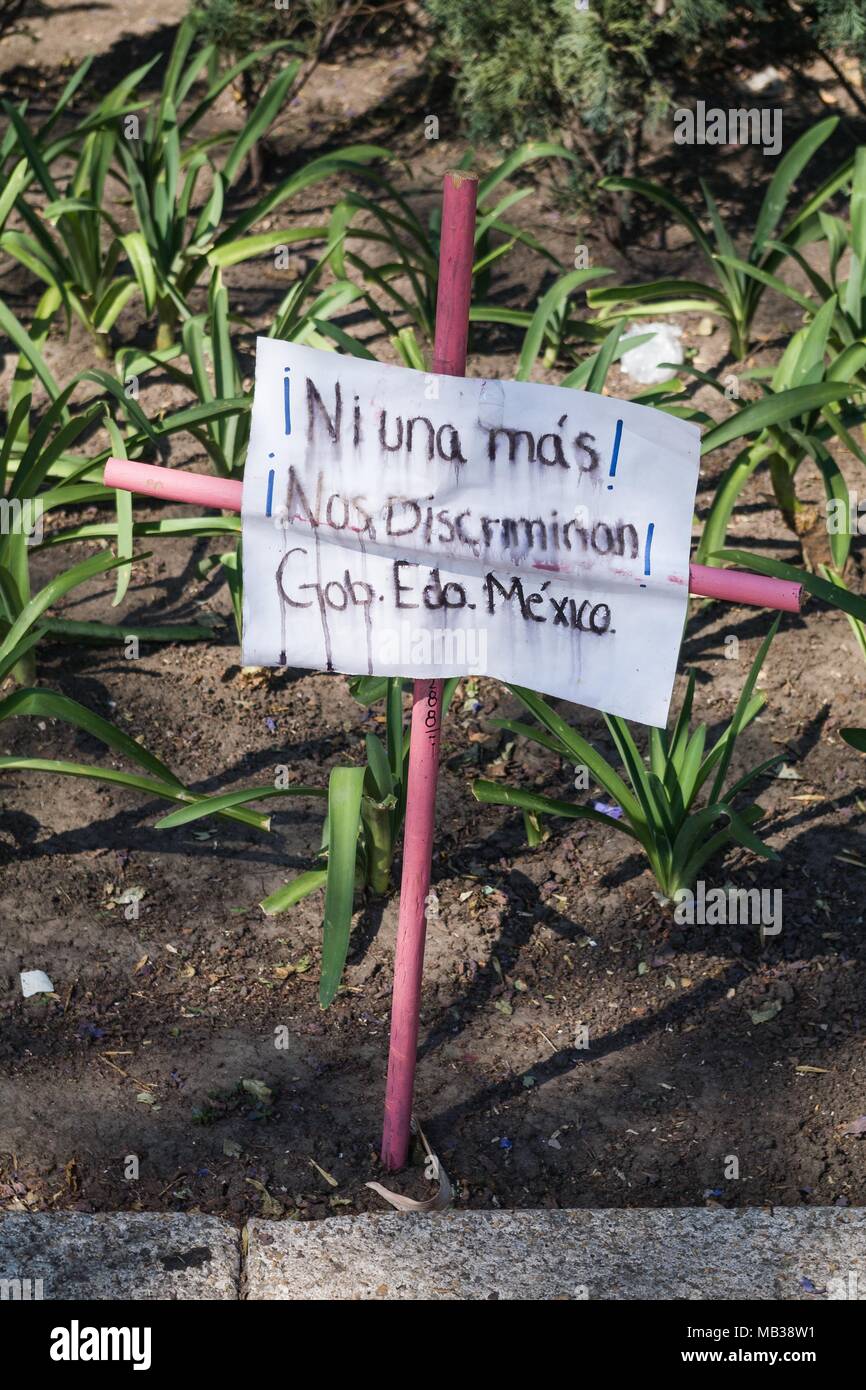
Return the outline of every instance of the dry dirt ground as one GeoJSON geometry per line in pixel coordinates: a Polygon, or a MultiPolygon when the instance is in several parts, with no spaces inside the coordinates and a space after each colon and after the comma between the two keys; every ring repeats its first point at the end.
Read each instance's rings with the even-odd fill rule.
{"type": "MultiPolygon", "coordinates": [[[[421,1028],[416,1112],[451,1178],[459,1206],[861,1204],[866,1196],[861,1141],[841,1131],[866,1110],[866,1003],[863,980],[866,792],[863,760],[840,741],[839,728],[863,722],[864,666],[844,617],[815,603],[783,621],[763,674],[768,708],[741,739],[738,767],[779,753],[785,773],[759,783],[765,836],[782,857],[771,865],[738,851],[708,866],[707,883],[783,890],[783,932],[762,945],[753,926],[679,927],[623,838],[596,825],[555,823],[540,849],[527,850],[518,816],[473,802],[469,783],[479,773],[569,796],[574,770],[497,732],[490,720],[518,706],[495,680],[462,683],[446,727],[421,1028]]],[[[0,782],[1,1202],[11,1208],[164,1208],[308,1218],[380,1206],[364,1183],[382,1177],[378,1158],[397,900],[359,906],[343,991],[327,1013],[317,1007],[321,901],[316,897],[278,918],[265,918],[256,904],[314,858],[321,814],[312,802],[276,813],[270,834],[214,821],[166,832],[153,829],[165,806],[108,785],[15,773],[0,782]],[[21,999],[18,971],[41,968],[51,975],[56,995],[21,999]],[[135,888],[137,919],[117,899],[135,888]]],[[[331,765],[361,755],[364,733],[380,719],[350,698],[344,679],[292,670],[264,675],[242,672],[225,589],[197,569],[216,544],[158,540],[136,566],[124,608],[113,611],[108,580],[76,592],[65,614],[133,624],[214,619],[213,642],[123,649],[48,642],[40,649],[39,680],[117,721],[199,790],[271,781],[276,764],[288,764],[299,781],[324,784],[331,765]]],[[[465,148],[446,122],[439,142],[424,142],[417,52],[363,52],[317,74],[298,109],[281,120],[273,158],[281,165],[350,137],[392,142],[433,199],[440,176],[465,148]]],[[[15,37],[0,47],[9,90],[47,101],[66,60],[94,50],[103,74],[166,44],[183,5],[159,0],[148,12],[123,4],[50,7],[31,24],[38,41],[15,37]]],[[[591,219],[564,208],[561,190],[543,175],[521,215],[567,266],[575,243],[590,243],[593,259],[631,280],[700,269],[677,229],[639,222],[626,255],[603,244],[591,219]]],[[[697,715],[718,730],[730,716],[747,668],[771,620],[765,612],[694,605],[681,663],[698,671],[697,715]]],[[[110,764],[101,745],[61,724],[19,718],[0,729],[0,751],[110,764]]],[[[799,552],[758,475],[731,530],[736,543],[796,561],[799,552]]],[[[739,152],[712,168],[726,214],[746,221],[762,171],[739,152]]],[[[234,303],[259,326],[284,289],[255,263],[230,273],[234,303]]],[[[510,304],[533,304],[548,272],[538,258],[519,252],[502,265],[495,291],[510,304]]],[[[475,339],[469,374],[512,376],[519,340],[497,331],[475,339]]],[[[774,358],[798,318],[787,303],[765,299],[755,362],[774,358]]],[[[56,330],[46,355],[63,379],[93,362],[85,337],[56,330]]],[[[711,371],[731,370],[723,329],[701,338],[695,316],[683,316],[685,340],[711,371]]],[[[28,276],[4,262],[0,292],[24,316],[34,300],[28,276]]],[[[142,406],[155,413],[183,396],[158,376],[142,390],[142,406]]],[[[584,734],[611,752],[600,716],[562,706],[584,734]]],[[[326,208],[336,189],[322,186],[290,211],[302,223],[326,208]]],[[[176,437],[166,462],[204,467],[196,441],[176,437]]],[[[42,580],[69,561],[64,546],[40,552],[33,569],[42,580]]],[[[840,97],[827,87],[802,99],[802,125],[840,97]]],[[[862,133],[848,111],[829,168],[862,133]]],[[[133,310],[119,323],[118,340],[146,341],[133,310]]],[[[702,477],[698,513],[705,514],[722,459],[702,477]]],[[[392,352],[373,324],[349,320],[387,358],[392,352]]],[[[426,1196],[419,1163],[395,1183],[426,1196]]],[[[611,393],[629,395],[636,387],[614,370],[611,393]]],[[[864,587],[858,544],[849,582],[864,587]]],[[[717,397],[702,389],[695,399],[718,413],[717,397]]]]}

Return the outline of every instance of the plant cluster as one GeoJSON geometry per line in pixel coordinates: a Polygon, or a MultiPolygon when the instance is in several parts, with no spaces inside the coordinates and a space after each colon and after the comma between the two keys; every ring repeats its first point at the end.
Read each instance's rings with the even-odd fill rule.
{"type": "MultiPolygon", "coordinates": [[[[244,364],[249,325],[232,306],[230,267],[301,246],[268,327],[270,336],[370,358],[383,337],[407,366],[425,369],[434,331],[440,227],[428,187],[407,177],[383,147],[356,144],[316,157],[242,203],[235,193],[253,152],[284,107],[306,59],[279,37],[234,59],[212,28],[188,19],[162,68],[145,64],[76,116],[89,64],[75,71],[44,121],[6,102],[8,126],[0,142],[0,252],[28,271],[37,287],[35,311],[26,326],[0,298],[0,328],[15,357],[0,449],[0,615],[0,717],[54,718],[89,733],[134,770],[7,754],[0,770],[97,778],[178,803],[159,825],[171,830],[211,813],[265,831],[270,819],[252,804],[289,796],[319,800],[325,810],[319,858],[261,904],[268,914],[284,910],[321,887],[325,890],[322,1005],[338,991],[357,895],[390,892],[405,812],[408,736],[403,680],[357,678],[352,691],[365,706],[383,702],[383,738],[368,733],[362,759],[333,766],[326,786],[263,784],[203,797],[128,734],[73,700],[39,686],[38,645],[45,636],[70,641],[207,641],[206,624],[161,627],[73,621],[52,611],[66,595],[100,575],[113,575],[115,606],[122,604],[144,543],[171,535],[220,541],[204,568],[220,566],[239,626],[243,589],[239,517],[210,515],[134,520],[131,496],[104,487],[101,468],[108,457],[159,458],[174,434],[188,433],[220,476],[242,477],[249,435],[251,401],[244,364]],[[101,364],[59,381],[46,358],[46,342],[56,321],[89,334],[101,364]],[[205,119],[230,85],[265,67],[269,72],[235,131],[205,134],[205,119]],[[316,225],[271,225],[289,202],[327,180],[339,181],[328,211],[316,225]],[[138,395],[158,373],[184,390],[189,404],[152,419],[138,395]],[[70,562],[41,587],[30,576],[33,555],[60,546],[70,562]],[[362,342],[350,329],[359,306],[382,332],[362,342]],[[82,507],[97,507],[96,520],[79,520],[82,507]]],[[[708,187],[698,215],[660,186],[618,174],[611,187],[658,203],[685,226],[706,260],[708,279],[599,287],[604,268],[565,269],[513,217],[529,190],[514,183],[540,161],[568,168],[574,153],[552,140],[518,145],[480,180],[471,328],[480,336],[498,324],[522,337],[517,378],[555,370],[564,388],[601,392],[624,346],[628,318],[698,309],[727,323],[734,358],[748,352],[759,298],[770,291],[794,300],[804,317],[775,366],[746,374],[759,398],[730,400],[718,380],[686,362],[673,379],[634,398],[704,426],[703,455],[736,446],[718,482],[697,548],[700,561],[788,573],[779,562],[724,549],[728,525],[749,477],[766,467],[782,517],[797,531],[803,511],[796,484],[809,463],[821,474],[828,504],[851,508],[835,449],[865,463],[866,150],[861,149],[807,199],[796,196],[795,183],[836,126],[831,117],[803,135],[780,160],[746,250],[739,252],[708,187]],[[551,272],[536,305],[505,303],[493,286],[499,265],[520,242],[551,272]],[[689,390],[696,382],[715,387],[730,408],[720,423],[694,406],[689,390]],[[819,274],[805,252],[818,243],[828,269],[819,274]],[[789,284],[792,267],[807,275],[809,294],[789,284]]],[[[754,687],[773,631],[758,652],[731,720],[713,739],[704,725],[692,728],[693,679],[672,731],[651,730],[645,750],[623,719],[606,718],[617,767],[532,690],[514,689],[531,720],[503,720],[501,727],[587,769],[621,814],[614,819],[591,803],[478,780],[477,799],[522,810],[531,844],[549,817],[600,819],[634,841],[666,896],[691,883],[709,858],[733,844],[763,857],[773,853],[756,832],[761,808],[747,795],[776,759],[730,775],[735,744],[764,703],[754,687]]],[[[863,652],[866,602],[843,578],[852,536],[848,527],[831,536],[831,561],[820,574],[791,570],[813,593],[846,613],[863,652]]],[[[596,6],[594,23],[622,23],[628,4],[596,6]]],[[[316,14],[359,18],[361,6],[309,5],[316,14]]],[[[563,21],[564,7],[542,5],[538,25],[563,21]]],[[[725,25],[725,7],[706,4],[707,24],[725,25]]],[[[665,22],[683,21],[688,6],[671,5],[665,22]]],[[[848,730],[851,746],[863,747],[863,730],[848,730]]],[[[482,24],[477,7],[460,22],[482,24]]],[[[586,23],[571,4],[569,23],[586,23]]]]}
{"type": "MultiPolygon", "coordinates": [[[[790,73],[820,58],[829,63],[862,111],[861,95],[832,55],[844,56],[863,67],[866,56],[866,28],[859,0],[762,0],[756,5],[720,0],[537,0],[531,5],[515,0],[480,6],[472,0],[424,0],[436,33],[443,66],[455,75],[457,104],[471,136],[500,143],[549,138],[561,139],[580,152],[587,179],[585,191],[608,175],[636,176],[649,132],[681,101],[693,97],[697,72],[705,91],[724,91],[772,64],[790,73]]],[[[619,228],[629,217],[629,196],[608,185],[619,228]]]]}

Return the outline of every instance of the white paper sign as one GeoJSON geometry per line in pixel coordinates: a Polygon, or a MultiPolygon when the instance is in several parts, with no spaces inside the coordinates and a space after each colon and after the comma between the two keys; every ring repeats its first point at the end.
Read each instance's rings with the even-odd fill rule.
{"type": "Polygon", "coordinates": [[[691,526],[699,464],[698,427],[633,403],[546,385],[436,376],[259,337],[251,434],[243,492],[244,662],[350,673],[426,677],[483,673],[649,724],[666,723],[686,609],[691,526]]]}

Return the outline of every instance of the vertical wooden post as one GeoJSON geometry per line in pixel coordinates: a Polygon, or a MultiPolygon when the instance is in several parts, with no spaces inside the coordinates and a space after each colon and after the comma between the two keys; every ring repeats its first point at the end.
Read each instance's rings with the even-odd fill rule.
{"type": "MultiPolygon", "coordinates": [[[[426,925],[426,902],[429,890],[435,826],[435,805],[440,743],[443,681],[433,679],[414,681],[399,918],[394,971],[390,1042],[381,1159],[390,1172],[404,1167],[409,1148],[426,925]]],[[[474,247],[477,176],[456,170],[445,175],[444,184],[433,373],[461,377],[465,372],[474,247]]]]}

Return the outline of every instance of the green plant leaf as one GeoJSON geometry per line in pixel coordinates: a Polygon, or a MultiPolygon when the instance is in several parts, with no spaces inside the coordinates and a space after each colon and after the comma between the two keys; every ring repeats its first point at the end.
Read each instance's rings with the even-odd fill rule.
{"type": "Polygon", "coordinates": [[[119,559],[109,554],[93,556],[57,576],[41,589],[22,609],[0,646],[0,661],[10,648],[14,646],[43,613],[73,587],[120,565],[130,563],[129,559],[119,559]]]}
{"type": "Polygon", "coordinates": [[[814,125],[802,135],[780,160],[763,201],[755,227],[751,255],[754,260],[761,255],[767,240],[774,232],[784,212],[792,186],[817,149],[828,139],[838,124],[838,117],[832,116],[814,125]]]}
{"type": "Polygon", "coordinates": [[[280,797],[326,797],[325,789],[297,784],[284,788],[277,788],[271,785],[240,789],[212,796],[198,798],[195,803],[187,805],[171,813],[155,824],[157,829],[175,828],[226,809],[246,804],[251,801],[280,797]]]}
{"type": "Polygon", "coordinates": [[[328,793],[328,817],[329,831],[327,876],[323,930],[323,941],[319,999],[322,1008],[327,1008],[335,997],[347,955],[355,888],[358,841],[365,768],[337,767],[331,771],[328,793]]]}
{"type": "Polygon", "coordinates": [[[638,825],[647,825],[644,813],[638,801],[622,779],[605,759],[555,712],[540,695],[520,686],[508,685],[539,722],[557,738],[575,764],[585,763],[595,778],[605,789],[615,802],[623,807],[631,820],[638,825]]]}
{"type": "Polygon", "coordinates": [[[760,555],[737,549],[723,549],[716,552],[714,558],[720,561],[726,561],[738,567],[748,568],[768,576],[789,580],[802,585],[808,592],[857,619],[866,622],[866,597],[851,592],[798,567],[760,555]]]}
{"type": "Polygon", "coordinates": [[[326,884],[328,873],[327,869],[307,870],[262,901],[260,905],[266,915],[275,915],[284,911],[326,884]]]}
{"type": "Polygon", "coordinates": [[[837,400],[843,400],[850,396],[850,388],[846,383],[818,382],[781,391],[744,407],[703,436],[701,448],[702,455],[740,438],[788,421],[837,400]]]}
{"type": "Polygon", "coordinates": [[[770,646],[779,626],[781,615],[777,615],[768,633],[761,643],[739,697],[733,718],[726,732],[725,744],[709,799],[712,804],[721,798],[725,778],[738,736],[745,724],[748,709],[756,682],[770,646]]]}
{"type": "Polygon", "coordinates": [[[472,793],[480,803],[518,808],[528,813],[558,816],[570,819],[587,819],[603,825],[609,830],[614,829],[640,842],[639,836],[627,822],[615,819],[608,815],[593,808],[553,798],[539,793],[531,792],[478,778],[472,785],[472,793]]]}
{"type": "Polygon", "coordinates": [[[571,295],[591,280],[610,274],[605,268],[573,270],[556,281],[540,301],[527,330],[519,359],[516,379],[522,381],[528,380],[533,366],[540,351],[545,333],[552,317],[563,309],[571,295]]]}

